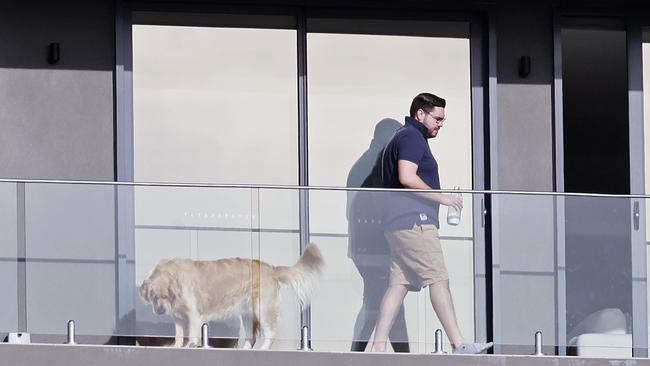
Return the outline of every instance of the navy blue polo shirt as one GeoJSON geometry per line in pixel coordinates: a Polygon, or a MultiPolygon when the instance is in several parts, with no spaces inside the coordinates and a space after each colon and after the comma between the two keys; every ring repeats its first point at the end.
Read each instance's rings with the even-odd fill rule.
{"type": "MultiPolygon", "coordinates": [[[[440,189],[440,185],[437,162],[433,156],[427,141],[427,130],[423,124],[411,117],[406,117],[404,126],[398,129],[385,147],[382,158],[382,183],[385,188],[405,188],[398,180],[398,160],[407,160],[418,165],[417,174],[423,181],[433,189],[440,189]]],[[[432,224],[439,228],[438,214],[439,210],[439,204],[418,196],[410,192],[399,193],[395,192],[386,192],[383,219],[386,230],[399,230],[412,228],[414,224],[432,224]]]]}

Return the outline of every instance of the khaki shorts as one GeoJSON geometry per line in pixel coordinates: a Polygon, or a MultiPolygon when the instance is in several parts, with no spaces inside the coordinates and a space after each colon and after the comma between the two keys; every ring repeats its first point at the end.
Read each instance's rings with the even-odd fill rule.
{"type": "Polygon", "coordinates": [[[448,280],[448,274],[445,264],[437,227],[431,224],[423,225],[415,224],[412,229],[389,231],[384,232],[391,249],[390,286],[399,284],[407,286],[409,291],[418,291],[424,287],[443,280],[448,280]]]}

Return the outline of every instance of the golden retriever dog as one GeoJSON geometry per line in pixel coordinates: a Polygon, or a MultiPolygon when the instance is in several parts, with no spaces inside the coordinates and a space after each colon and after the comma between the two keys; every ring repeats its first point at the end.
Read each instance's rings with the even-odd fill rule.
{"type": "Polygon", "coordinates": [[[155,314],[169,314],[175,321],[175,347],[182,347],[187,336],[187,346],[198,346],[202,323],[231,316],[239,316],[246,337],[243,348],[252,348],[258,335],[264,340],[260,349],[268,349],[274,340],[280,301],[280,287],[289,286],[303,305],[307,303],[322,272],[324,262],[320,251],[316,245],[310,244],[296,264],[292,266],[273,266],[261,261],[241,258],[233,258],[205,261],[178,258],[163,260],[154,267],[139,289],[141,299],[146,304],[151,304],[155,314]]]}

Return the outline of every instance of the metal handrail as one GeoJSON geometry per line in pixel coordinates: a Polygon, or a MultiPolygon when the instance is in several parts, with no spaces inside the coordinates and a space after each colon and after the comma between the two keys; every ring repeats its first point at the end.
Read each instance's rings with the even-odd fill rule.
{"type": "Polygon", "coordinates": [[[323,191],[357,191],[380,192],[420,192],[455,193],[506,195],[554,196],[563,197],[592,197],[615,198],[650,198],[650,194],[618,194],[596,193],[558,192],[538,191],[508,190],[487,190],[453,189],[425,190],[419,189],[372,188],[358,187],[326,186],[273,185],[263,184],[231,184],[209,183],[180,183],[158,182],[133,182],[111,181],[77,180],[56,180],[34,179],[16,179],[0,178],[0,183],[50,184],[106,185],[111,186],[158,187],[199,188],[224,188],[257,189],[298,190],[323,191]]]}

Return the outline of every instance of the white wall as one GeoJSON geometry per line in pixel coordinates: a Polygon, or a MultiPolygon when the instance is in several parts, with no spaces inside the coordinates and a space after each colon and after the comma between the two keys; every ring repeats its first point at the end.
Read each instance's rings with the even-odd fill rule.
{"type": "Polygon", "coordinates": [[[296,30],[133,25],[134,140],[134,176],[137,181],[297,184],[297,123],[296,30]]]}

